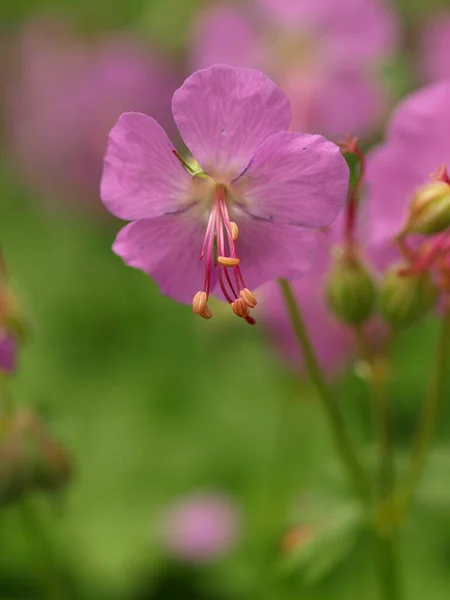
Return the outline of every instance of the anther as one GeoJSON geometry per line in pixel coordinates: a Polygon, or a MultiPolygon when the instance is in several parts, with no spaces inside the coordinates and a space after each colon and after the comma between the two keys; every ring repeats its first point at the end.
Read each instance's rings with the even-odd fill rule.
{"type": "Polygon", "coordinates": [[[239,234],[239,230],[237,225],[235,222],[231,221],[230,222],[230,229],[232,240],[235,241],[237,240],[239,234]]]}
{"type": "Polygon", "coordinates": [[[257,301],[255,297],[251,291],[247,288],[245,288],[240,291],[240,297],[246,304],[249,308],[253,308],[257,305],[257,301]]]}
{"type": "Polygon", "coordinates": [[[240,264],[240,259],[231,257],[229,257],[219,256],[217,259],[220,264],[227,267],[234,267],[240,264]]]}
{"type": "Polygon", "coordinates": [[[192,302],[192,308],[194,313],[200,315],[203,313],[206,307],[207,301],[207,296],[206,292],[202,291],[198,291],[195,295],[192,302]]]}
{"type": "Polygon", "coordinates": [[[249,309],[246,303],[241,299],[236,299],[231,305],[233,311],[238,317],[246,319],[249,315],[249,309]]]}
{"type": "Polygon", "coordinates": [[[206,306],[205,307],[203,311],[200,315],[203,318],[207,320],[211,319],[213,315],[210,309],[206,306]]]}

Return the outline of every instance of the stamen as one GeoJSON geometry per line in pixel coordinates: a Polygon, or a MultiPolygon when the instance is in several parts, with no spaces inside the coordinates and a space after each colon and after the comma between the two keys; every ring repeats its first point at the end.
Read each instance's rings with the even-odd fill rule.
{"type": "Polygon", "coordinates": [[[200,315],[203,318],[207,320],[209,320],[213,315],[210,309],[206,306],[205,307],[203,311],[200,315]]]}
{"type": "Polygon", "coordinates": [[[217,260],[222,265],[228,267],[235,267],[240,264],[240,259],[231,257],[219,256],[217,260]]]}
{"type": "Polygon", "coordinates": [[[255,297],[252,293],[248,288],[245,288],[240,291],[240,297],[246,304],[249,308],[253,308],[257,305],[257,301],[255,297]]]}
{"type": "Polygon", "coordinates": [[[231,304],[233,312],[239,317],[243,318],[247,318],[249,315],[249,309],[245,301],[240,298],[236,300],[231,304]]]}
{"type": "Polygon", "coordinates": [[[199,315],[202,315],[206,307],[207,303],[207,295],[205,291],[200,291],[194,296],[192,304],[193,312],[199,315]]]}
{"type": "Polygon", "coordinates": [[[252,293],[246,286],[240,268],[240,260],[237,256],[235,242],[238,238],[239,232],[237,224],[229,218],[227,203],[227,188],[222,184],[216,184],[214,201],[209,218],[202,247],[200,259],[205,258],[205,267],[204,288],[195,294],[192,304],[193,312],[206,319],[212,318],[212,314],[207,305],[208,298],[211,290],[211,283],[213,267],[217,267],[217,278],[222,294],[231,306],[234,313],[239,317],[244,319],[250,324],[255,324],[254,319],[250,315],[250,309],[255,307],[257,303],[256,299],[252,293]],[[234,277],[229,271],[234,271],[234,277]]]}

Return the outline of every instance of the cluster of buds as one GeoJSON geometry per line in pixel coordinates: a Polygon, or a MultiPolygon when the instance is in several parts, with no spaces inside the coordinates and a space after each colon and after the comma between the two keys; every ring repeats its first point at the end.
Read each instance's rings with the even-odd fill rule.
{"type": "Polygon", "coordinates": [[[20,409],[20,410],[0,415],[0,504],[16,501],[31,491],[43,490],[54,491],[59,489],[66,484],[70,477],[72,470],[70,459],[65,449],[49,435],[39,417],[31,409],[20,409]]]}
{"type": "Polygon", "coordinates": [[[415,323],[433,310],[441,292],[448,304],[450,297],[450,181],[446,168],[438,169],[430,182],[420,187],[411,199],[406,220],[396,240],[402,256],[402,261],[390,266],[377,282],[364,262],[355,239],[355,215],[359,200],[358,195],[364,173],[364,159],[355,139],[351,138],[342,145],[343,151],[357,156],[360,162],[360,174],[356,182],[350,189],[347,208],[344,246],[336,249],[326,288],[328,303],[338,319],[349,325],[358,326],[363,324],[377,308],[384,320],[395,329],[405,328],[415,323]]]}
{"type": "Polygon", "coordinates": [[[64,448],[48,434],[45,427],[35,412],[26,408],[15,409],[12,403],[12,397],[8,388],[8,377],[15,372],[19,344],[25,340],[27,332],[27,324],[16,297],[11,291],[6,282],[6,270],[0,252],[0,408],[0,505],[19,500],[29,492],[41,490],[54,491],[65,485],[70,476],[72,469],[69,457],[64,448]]]}
{"type": "Polygon", "coordinates": [[[0,252],[0,374],[3,373],[9,374],[15,371],[18,347],[19,343],[25,339],[27,332],[27,324],[21,310],[17,298],[7,284],[6,267],[0,252]]]}
{"type": "Polygon", "coordinates": [[[386,321],[401,327],[409,325],[429,313],[436,305],[441,297],[447,306],[450,298],[450,181],[446,167],[440,167],[433,175],[431,181],[419,188],[410,201],[407,219],[396,241],[403,258],[402,262],[393,266],[385,273],[381,288],[381,308],[386,321]]]}
{"type": "Polygon", "coordinates": [[[331,310],[338,320],[352,326],[360,326],[369,319],[375,308],[377,291],[375,281],[370,269],[365,263],[356,240],[356,219],[359,206],[359,194],[365,171],[365,158],[358,145],[358,138],[352,137],[340,144],[343,153],[355,156],[359,163],[359,172],[356,182],[350,186],[346,207],[344,226],[344,244],[333,249],[332,263],[325,286],[326,297],[331,310]]]}

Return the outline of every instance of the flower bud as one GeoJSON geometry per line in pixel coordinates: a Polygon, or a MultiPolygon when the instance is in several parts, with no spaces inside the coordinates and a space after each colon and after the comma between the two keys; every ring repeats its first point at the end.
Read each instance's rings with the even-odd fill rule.
{"type": "Polygon", "coordinates": [[[2,373],[10,374],[14,372],[16,368],[17,356],[17,346],[16,339],[10,334],[3,332],[0,327],[0,378],[2,373]]]}
{"type": "Polygon", "coordinates": [[[49,436],[38,416],[32,411],[25,408],[16,413],[3,416],[0,421],[0,504],[18,499],[28,492],[39,489],[44,490],[54,490],[59,488],[67,482],[72,472],[72,468],[70,460],[65,449],[49,436]]]}
{"type": "Polygon", "coordinates": [[[0,327],[4,333],[9,333],[19,342],[23,341],[27,338],[29,331],[29,325],[22,311],[16,296],[10,289],[0,285],[0,327]]]}
{"type": "Polygon", "coordinates": [[[362,323],[371,315],[374,307],[376,292],[374,281],[369,271],[358,258],[352,258],[342,255],[336,257],[327,278],[325,291],[328,303],[336,317],[345,323],[355,325],[362,323]]]}
{"type": "Polygon", "coordinates": [[[409,217],[404,232],[411,234],[436,234],[445,230],[450,227],[450,185],[443,181],[434,181],[423,186],[417,191],[412,200],[409,207],[409,217]]]}
{"type": "Polygon", "coordinates": [[[380,287],[379,298],[380,310],[385,320],[394,327],[401,328],[407,327],[420,319],[434,308],[437,298],[437,290],[429,273],[425,272],[409,275],[403,275],[402,272],[409,267],[403,263],[397,263],[389,268],[384,274],[380,287]]]}

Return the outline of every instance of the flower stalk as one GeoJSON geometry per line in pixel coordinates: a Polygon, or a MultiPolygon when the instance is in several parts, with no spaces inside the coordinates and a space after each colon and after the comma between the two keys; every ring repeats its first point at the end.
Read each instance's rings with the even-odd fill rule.
{"type": "Polygon", "coordinates": [[[347,434],[344,421],[333,396],[327,384],[323,373],[316,357],[302,316],[300,308],[290,283],[284,279],[280,279],[279,283],[282,295],[284,299],[300,349],[303,353],[307,369],[328,419],[330,426],[339,455],[346,469],[352,485],[360,498],[365,502],[370,501],[370,485],[362,468],[352,444],[347,434]]]}
{"type": "Polygon", "coordinates": [[[410,459],[409,469],[402,485],[395,495],[400,511],[400,518],[404,518],[419,483],[430,448],[431,440],[435,430],[438,417],[441,410],[444,394],[445,374],[448,367],[450,350],[450,307],[448,306],[443,317],[434,362],[434,369],[431,378],[428,392],[417,428],[410,459]]]}

